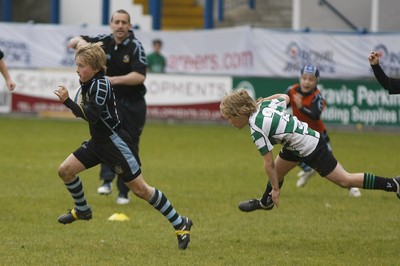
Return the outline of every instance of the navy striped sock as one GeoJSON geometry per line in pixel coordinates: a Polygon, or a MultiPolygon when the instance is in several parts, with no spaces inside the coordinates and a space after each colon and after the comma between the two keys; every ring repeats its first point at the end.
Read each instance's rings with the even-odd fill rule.
{"type": "Polygon", "coordinates": [[[183,221],[181,216],[178,214],[169,201],[163,193],[157,189],[156,188],[153,194],[148,201],[152,206],[163,214],[169,221],[175,229],[179,229],[179,228],[183,221]]]}
{"type": "Polygon", "coordinates": [[[78,175],[75,180],[69,183],[65,183],[65,185],[73,198],[77,210],[78,210],[83,212],[89,210],[90,208],[86,200],[83,189],[83,186],[79,177],[78,175]]]}

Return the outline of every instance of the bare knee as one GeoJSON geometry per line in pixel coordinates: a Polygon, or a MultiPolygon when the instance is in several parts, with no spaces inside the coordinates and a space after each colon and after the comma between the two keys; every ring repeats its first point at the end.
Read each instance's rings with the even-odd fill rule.
{"type": "Polygon", "coordinates": [[[61,179],[65,181],[69,181],[75,178],[75,174],[69,166],[65,164],[61,164],[58,168],[58,174],[61,179]]]}
{"type": "Polygon", "coordinates": [[[140,176],[133,180],[127,183],[125,183],[129,188],[137,197],[147,200],[150,198],[153,192],[153,188],[148,185],[143,179],[141,175],[140,176]]]}
{"type": "Polygon", "coordinates": [[[152,193],[151,192],[151,187],[147,186],[139,186],[132,190],[132,192],[138,197],[147,200],[151,197],[152,193]]]}
{"type": "Polygon", "coordinates": [[[362,187],[363,181],[363,173],[349,173],[338,163],[336,167],[333,172],[326,176],[327,180],[328,179],[332,182],[343,188],[358,187],[362,187]]]}

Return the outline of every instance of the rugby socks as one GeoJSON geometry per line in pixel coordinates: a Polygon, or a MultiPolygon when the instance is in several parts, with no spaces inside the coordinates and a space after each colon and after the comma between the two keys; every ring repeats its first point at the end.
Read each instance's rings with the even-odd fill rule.
{"type": "MultiPolygon", "coordinates": [[[[270,182],[271,181],[268,181],[266,189],[260,201],[261,201],[261,202],[265,207],[267,204],[267,200],[269,196],[270,198],[270,194],[272,191],[272,186],[270,182]]],[[[279,187],[280,189],[283,185],[284,180],[283,180],[279,182],[279,187]]]]}
{"type": "Polygon", "coordinates": [[[373,174],[368,173],[364,173],[364,177],[363,188],[366,189],[372,189],[383,190],[389,192],[397,192],[398,188],[398,186],[394,179],[390,178],[386,178],[377,176],[373,174]]]}
{"type": "Polygon", "coordinates": [[[72,196],[77,210],[83,212],[84,212],[90,209],[89,205],[88,205],[84,194],[83,187],[83,186],[79,177],[77,175],[75,180],[69,183],[65,183],[65,185],[72,196]]]}
{"type": "Polygon", "coordinates": [[[182,224],[183,220],[181,216],[178,214],[164,194],[160,191],[158,189],[154,188],[154,190],[153,195],[149,198],[148,202],[156,209],[166,217],[174,228],[178,230],[182,224]]]}

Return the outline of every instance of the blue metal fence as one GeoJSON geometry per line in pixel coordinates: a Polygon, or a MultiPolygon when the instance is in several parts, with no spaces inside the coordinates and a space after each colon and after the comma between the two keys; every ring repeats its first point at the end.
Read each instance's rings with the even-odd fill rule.
{"type": "Polygon", "coordinates": [[[60,22],[60,0],[51,0],[51,10],[50,15],[51,13],[50,23],[57,24],[61,23],[60,22]]]}
{"type": "Polygon", "coordinates": [[[160,30],[162,21],[161,19],[162,17],[162,0],[147,0],[150,2],[149,5],[149,12],[152,17],[152,26],[153,30],[160,30]]]}
{"type": "Polygon", "coordinates": [[[2,0],[1,10],[1,20],[7,22],[11,22],[12,20],[12,0],[2,0]]]}

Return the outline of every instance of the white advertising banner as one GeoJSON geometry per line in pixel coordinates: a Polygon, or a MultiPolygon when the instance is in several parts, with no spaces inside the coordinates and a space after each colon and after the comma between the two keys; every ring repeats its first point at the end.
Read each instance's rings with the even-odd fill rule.
{"type": "Polygon", "coordinates": [[[68,110],[64,105],[60,103],[53,91],[59,86],[64,85],[69,91],[71,99],[72,95],[79,86],[77,75],[74,71],[70,70],[22,70],[18,69],[11,72],[13,80],[15,81],[17,85],[16,89],[12,92],[11,109],[12,111],[33,113],[50,112],[63,112],[68,110]]]}
{"type": "Polygon", "coordinates": [[[229,92],[232,88],[232,78],[228,76],[214,76],[192,75],[153,74],[148,74],[145,84],[147,89],[146,100],[148,105],[147,114],[149,118],[166,119],[201,120],[213,121],[222,119],[219,109],[220,102],[225,93],[229,92]]]}
{"type": "MultiPolygon", "coordinates": [[[[227,76],[204,76],[153,74],[148,74],[145,84],[148,90],[145,97],[148,107],[148,118],[167,119],[214,120],[222,120],[219,110],[219,106],[220,100],[224,94],[232,89],[232,78],[227,76]]],[[[16,90],[10,94],[5,87],[0,91],[0,112],[7,112],[11,111],[33,113],[57,115],[58,114],[64,116],[69,110],[61,103],[53,92],[58,86],[63,85],[68,89],[71,98],[73,98],[77,88],[79,87],[78,76],[73,70],[21,70],[19,69],[12,71],[12,77],[18,85],[16,90]]]]}
{"type": "MultiPolygon", "coordinates": [[[[320,67],[322,78],[358,79],[372,76],[367,57],[372,49],[380,52],[382,65],[389,75],[398,76],[400,72],[400,34],[373,34],[281,31],[247,27],[236,27],[222,29],[185,31],[135,31],[136,36],[143,44],[147,53],[152,51],[151,41],[159,37],[163,42],[162,52],[167,60],[167,73],[180,74],[192,74],[269,77],[296,77],[304,64],[314,64],[320,67]]],[[[72,67],[74,63],[74,51],[67,48],[67,42],[71,37],[82,34],[91,36],[110,33],[109,26],[93,27],[85,27],[39,24],[0,23],[0,48],[5,54],[5,59],[9,68],[57,68],[72,67]]]]}
{"type": "Polygon", "coordinates": [[[105,27],[89,27],[64,26],[45,24],[32,24],[10,23],[0,23],[0,49],[4,52],[7,65],[10,68],[61,68],[74,66],[74,55],[75,51],[67,47],[68,40],[76,35],[87,34],[94,32],[98,34],[109,33],[109,28],[105,27]]]}
{"type": "Polygon", "coordinates": [[[10,93],[8,89],[4,80],[0,78],[0,113],[6,113],[10,112],[11,108],[9,107],[11,106],[10,93]]]}

